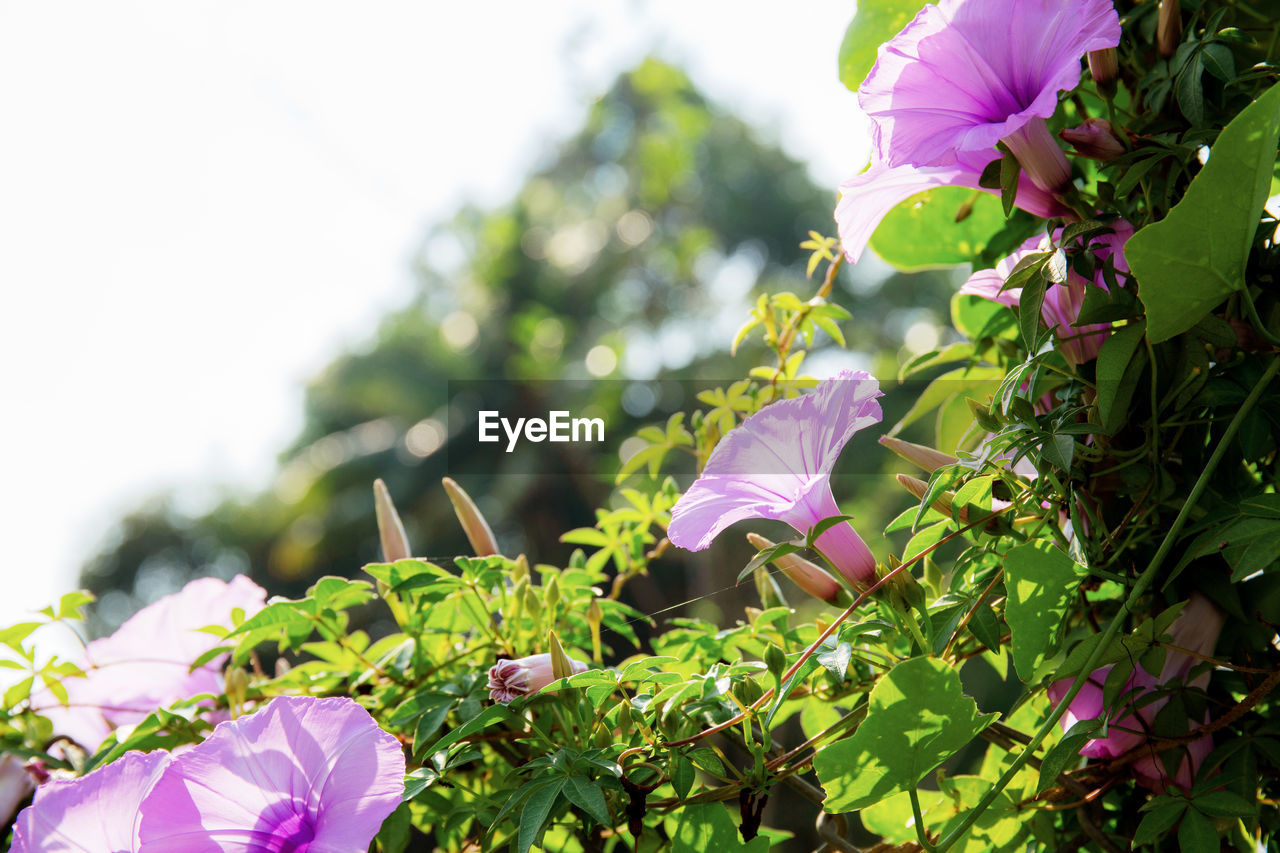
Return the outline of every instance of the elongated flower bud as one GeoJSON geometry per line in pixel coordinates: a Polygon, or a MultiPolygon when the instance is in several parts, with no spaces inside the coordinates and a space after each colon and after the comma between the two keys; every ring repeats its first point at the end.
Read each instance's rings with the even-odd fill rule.
{"type": "Polygon", "coordinates": [[[1065,128],[1059,132],[1059,137],[1073,147],[1077,153],[1085,157],[1102,161],[1112,160],[1124,154],[1126,150],[1124,143],[1115,132],[1110,122],[1104,119],[1089,118],[1077,128],[1065,128]]]}
{"type": "Polygon", "coordinates": [[[404,527],[386,486],[383,480],[379,478],[374,481],[373,487],[375,502],[376,517],[384,560],[390,562],[407,559],[411,556],[411,547],[404,527]]]}
{"type": "MultiPolygon", "coordinates": [[[[544,653],[511,660],[501,659],[490,669],[488,685],[491,700],[495,702],[508,703],[519,697],[534,693],[556,680],[553,670],[551,653],[544,653]]],[[[569,659],[570,667],[574,673],[583,672],[588,668],[586,664],[569,659]]]]}
{"type": "MultiPolygon", "coordinates": [[[[840,598],[843,591],[838,581],[830,574],[820,567],[796,554],[788,554],[774,558],[773,563],[799,587],[811,596],[828,603],[834,603],[840,598]]],[[[774,547],[774,543],[764,537],[754,533],[748,533],[747,538],[750,544],[759,550],[774,547]]]]}
{"type": "Polygon", "coordinates": [[[603,611],[598,600],[593,598],[586,615],[592,637],[593,661],[596,666],[603,666],[602,654],[601,627],[603,620],[603,611]]]}
{"type": "Polygon", "coordinates": [[[1156,35],[1158,50],[1161,56],[1167,59],[1174,55],[1182,35],[1182,26],[1180,6],[1179,0],[1160,0],[1156,35]]]}
{"type": "Polygon", "coordinates": [[[892,436],[884,435],[879,440],[880,444],[906,460],[931,473],[938,468],[954,464],[959,460],[955,457],[932,448],[905,441],[892,436]]]}
{"type": "Polygon", "coordinates": [[[500,553],[496,541],[489,525],[469,495],[452,478],[444,477],[442,482],[467,537],[477,556],[488,556],[500,553]]]}
{"type": "Polygon", "coordinates": [[[1090,73],[1099,92],[1105,95],[1115,92],[1115,82],[1118,76],[1118,61],[1117,50],[1113,47],[1090,51],[1087,56],[1090,73]]]}
{"type": "Polygon", "coordinates": [[[227,667],[224,674],[225,692],[230,712],[233,718],[243,714],[249,683],[249,676],[243,667],[233,665],[227,667]]]}
{"type": "MultiPolygon", "coordinates": [[[[899,483],[918,500],[923,500],[928,490],[928,484],[924,481],[899,473],[896,477],[899,483]]],[[[932,508],[946,516],[951,517],[954,508],[950,493],[944,492],[937,496],[932,504],[932,508]]],[[[963,508],[960,513],[960,522],[968,523],[967,513],[963,508]]]]}
{"type": "Polygon", "coordinates": [[[1054,193],[1064,190],[1070,182],[1070,164],[1043,118],[1033,117],[1021,128],[1002,140],[1014,155],[1022,169],[1034,184],[1047,192],[1054,193]]]}

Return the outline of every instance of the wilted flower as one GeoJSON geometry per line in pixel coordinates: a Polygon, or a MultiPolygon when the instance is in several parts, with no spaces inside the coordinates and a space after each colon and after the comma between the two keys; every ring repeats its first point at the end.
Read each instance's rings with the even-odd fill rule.
{"type": "Polygon", "coordinates": [[[1121,156],[1126,152],[1125,144],[1115,132],[1110,122],[1099,118],[1088,118],[1077,128],[1065,128],[1059,132],[1059,137],[1072,146],[1079,155],[1102,161],[1109,161],[1121,156]]]}
{"type": "Polygon", "coordinates": [[[144,753],[131,751],[115,761],[80,778],[51,780],[38,788],[33,804],[20,813],[14,827],[12,853],[134,853],[139,850],[139,806],[169,763],[170,755],[163,751],[144,753]]]}
{"type": "MultiPolygon", "coordinates": [[[[830,476],[841,450],[856,431],[881,420],[879,383],[865,371],[845,371],[819,385],[812,394],[772,403],[727,433],[714,450],[702,473],[673,509],[667,535],[673,544],[689,550],[704,550],[721,531],[735,522],[752,518],[782,520],[806,535],[821,521],[841,514],[830,488],[830,476]]],[[[830,563],[855,585],[869,585],[876,580],[874,555],[850,525],[840,521],[821,534],[814,544],[830,563]]]]}
{"type": "Polygon", "coordinates": [[[122,725],[135,724],[156,709],[195,695],[222,692],[221,665],[227,656],[220,655],[191,672],[189,667],[202,655],[220,644],[217,637],[199,629],[215,624],[230,629],[232,609],[241,609],[248,616],[263,608],[266,592],[242,574],[228,583],[214,577],[192,580],[179,592],[165,597],[137,612],[112,635],[89,643],[79,664],[88,677],[66,679],[63,684],[68,694],[68,707],[62,707],[47,691],[40,696],[41,712],[52,720],[55,732],[66,735],[93,752],[112,730],[122,725]]]}
{"type": "MultiPolygon", "coordinates": [[[[1068,363],[1076,365],[1096,358],[1110,328],[1109,324],[1075,325],[1086,294],[1086,280],[1069,266],[1065,283],[1047,287],[1041,306],[1041,316],[1047,326],[1057,329],[1058,348],[1068,363]]],[[[977,295],[1012,307],[1019,304],[1021,288],[1002,289],[1007,279],[1019,262],[1030,253],[1052,251],[1052,244],[1048,236],[1030,238],[1014,253],[998,262],[995,269],[975,272],[962,287],[960,292],[977,295]]],[[[1107,286],[1102,269],[1103,262],[1111,259],[1117,272],[1125,273],[1129,270],[1122,248],[1134,232],[1131,224],[1119,219],[1111,225],[1112,233],[1090,238],[1090,249],[1097,263],[1097,270],[1091,283],[1105,290],[1107,286]]],[[[1053,236],[1057,240],[1062,233],[1059,229],[1053,236]]]]}
{"type": "Polygon", "coordinates": [[[205,742],[173,759],[140,806],[140,853],[189,853],[194,838],[211,843],[210,849],[233,851],[365,851],[387,816],[399,805],[404,787],[405,757],[397,740],[379,727],[364,708],[347,698],[277,697],[255,714],[219,724],[205,742]]]}
{"type": "MultiPolygon", "coordinates": [[[[1170,628],[1170,645],[1194,654],[1168,649],[1159,677],[1153,677],[1138,665],[1120,692],[1124,705],[1110,712],[1106,736],[1089,740],[1079,752],[1086,757],[1111,759],[1125,754],[1147,742],[1148,732],[1158,713],[1169,701],[1169,695],[1149,696],[1159,690],[1167,690],[1185,681],[1185,687],[1204,689],[1211,673],[1205,671],[1188,681],[1187,677],[1203,656],[1211,656],[1224,623],[1224,614],[1208,598],[1194,591],[1170,628]]],[[[1153,790],[1162,791],[1170,784],[1189,790],[1200,765],[1212,749],[1212,736],[1205,736],[1186,746],[1174,777],[1169,779],[1160,754],[1154,751],[1137,759],[1131,767],[1140,782],[1153,790]]],[[[1108,665],[1094,672],[1060,719],[1060,724],[1065,731],[1081,720],[1097,719],[1104,711],[1103,686],[1112,667],[1108,665]]],[[[1052,704],[1061,703],[1073,680],[1064,679],[1051,684],[1047,693],[1052,704]]],[[[1188,728],[1201,724],[1189,719],[1188,728]]]]}
{"type": "MultiPolygon", "coordinates": [[[[835,216],[844,251],[850,262],[856,262],[883,218],[897,205],[922,192],[947,186],[957,186],[999,195],[999,190],[979,186],[983,170],[999,155],[989,150],[980,152],[960,152],[953,163],[943,166],[916,167],[908,165],[891,167],[873,155],[872,163],[865,171],[842,184],[835,216]]],[[[1038,187],[1025,175],[1020,175],[1015,203],[1020,208],[1044,219],[1070,215],[1070,210],[1047,192],[1038,187]]]]}
{"type": "MultiPolygon", "coordinates": [[[[514,660],[500,659],[489,671],[488,686],[492,702],[508,703],[517,698],[537,692],[555,680],[551,656],[548,652],[528,656],[514,660]]],[[[588,667],[584,663],[570,659],[574,674],[586,671],[588,667]]]]}
{"type": "Polygon", "coordinates": [[[1117,13],[1111,0],[942,0],[936,5],[926,5],[910,24],[880,48],[878,60],[859,90],[860,105],[873,122],[878,155],[889,166],[946,166],[964,152],[986,152],[1003,140],[1038,186],[1055,192],[1069,180],[1069,165],[1043,122],[1056,110],[1059,91],[1073,88],[1079,81],[1082,57],[1089,51],[1117,46],[1121,32],[1117,13]]]}

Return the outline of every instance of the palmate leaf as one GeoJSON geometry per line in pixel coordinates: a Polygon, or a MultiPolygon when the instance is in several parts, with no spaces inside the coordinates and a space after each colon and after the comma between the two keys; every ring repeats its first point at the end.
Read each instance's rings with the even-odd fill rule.
{"type": "Polygon", "coordinates": [[[1147,311],[1149,339],[1155,343],[1187,331],[1226,296],[1245,287],[1245,266],[1270,186],[1280,128],[1280,84],[1275,84],[1227,125],[1213,145],[1208,162],[1190,184],[1183,199],[1162,220],[1138,231],[1127,243],[1124,254],[1139,282],[1139,295],[1147,311]]]}
{"type": "Polygon", "coordinates": [[[820,750],[813,764],[827,795],[823,808],[831,814],[860,809],[917,785],[933,769],[960,749],[995,719],[999,714],[979,714],[975,701],[963,694],[958,674],[952,666],[935,658],[919,657],[901,663],[884,675],[870,692],[868,716],[852,736],[820,750]]]}

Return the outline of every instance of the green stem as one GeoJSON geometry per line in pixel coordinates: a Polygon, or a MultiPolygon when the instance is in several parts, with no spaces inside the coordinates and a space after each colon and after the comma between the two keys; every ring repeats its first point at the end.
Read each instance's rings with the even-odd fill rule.
{"type": "Polygon", "coordinates": [[[915,831],[919,845],[929,853],[934,853],[938,849],[929,842],[923,818],[916,785],[911,785],[908,789],[913,814],[915,831]]]}
{"type": "Polygon", "coordinates": [[[1129,595],[1083,665],[1066,695],[1062,698],[1023,751],[977,805],[964,816],[959,825],[936,845],[936,853],[944,853],[958,842],[1020,771],[1069,707],[1088,679],[1096,664],[1117,634],[1127,615],[1154,580],[1156,573],[1173,546],[1245,417],[1257,403],[1263,392],[1280,370],[1280,355],[1272,361],[1230,422],[1149,564],[1136,581],[1129,595]]]}

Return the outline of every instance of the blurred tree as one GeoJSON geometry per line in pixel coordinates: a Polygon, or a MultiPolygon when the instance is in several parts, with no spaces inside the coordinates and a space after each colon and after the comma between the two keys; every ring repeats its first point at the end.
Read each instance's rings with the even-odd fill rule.
{"type": "MultiPolygon", "coordinates": [[[[610,496],[618,443],[655,412],[693,403],[676,379],[728,380],[740,377],[760,350],[750,342],[734,361],[726,350],[755,293],[791,290],[806,296],[815,286],[804,279],[805,252],[797,247],[811,229],[831,231],[832,192],[815,187],[805,168],[698,93],[680,70],[651,58],[620,78],[591,108],[585,126],[521,187],[509,205],[493,211],[467,209],[427,237],[417,265],[422,285],[412,303],[388,316],[366,348],[339,356],[307,389],[304,427],[281,458],[271,490],[226,501],[201,517],[186,517],[161,498],[126,518],[108,545],[83,568],[82,582],[101,598],[93,631],[108,631],[140,605],[178,588],[193,574],[247,572],[274,593],[297,594],[322,574],[356,575],[363,563],[380,559],[371,492],[374,477],[386,480],[420,556],[467,553],[467,546],[438,482],[445,473],[463,482],[491,520],[505,551],[562,564],[570,549],[557,540],[562,531],[594,523],[592,509],[610,496]],[[506,453],[473,443],[476,400],[509,416],[541,415],[553,407],[606,418],[608,445],[595,455],[578,445],[538,444],[536,453],[506,453]]],[[[952,282],[936,272],[908,276],[864,273],[865,264],[845,276],[839,300],[854,312],[845,329],[852,348],[865,355],[897,351],[906,328],[920,319],[914,306],[940,304],[952,282]]],[[[649,610],[726,585],[733,575],[701,585],[674,554],[665,595],[637,602],[649,610]]],[[[857,505],[882,521],[886,502],[865,494],[857,505]]],[[[863,460],[857,473],[880,473],[863,460]]]]}

